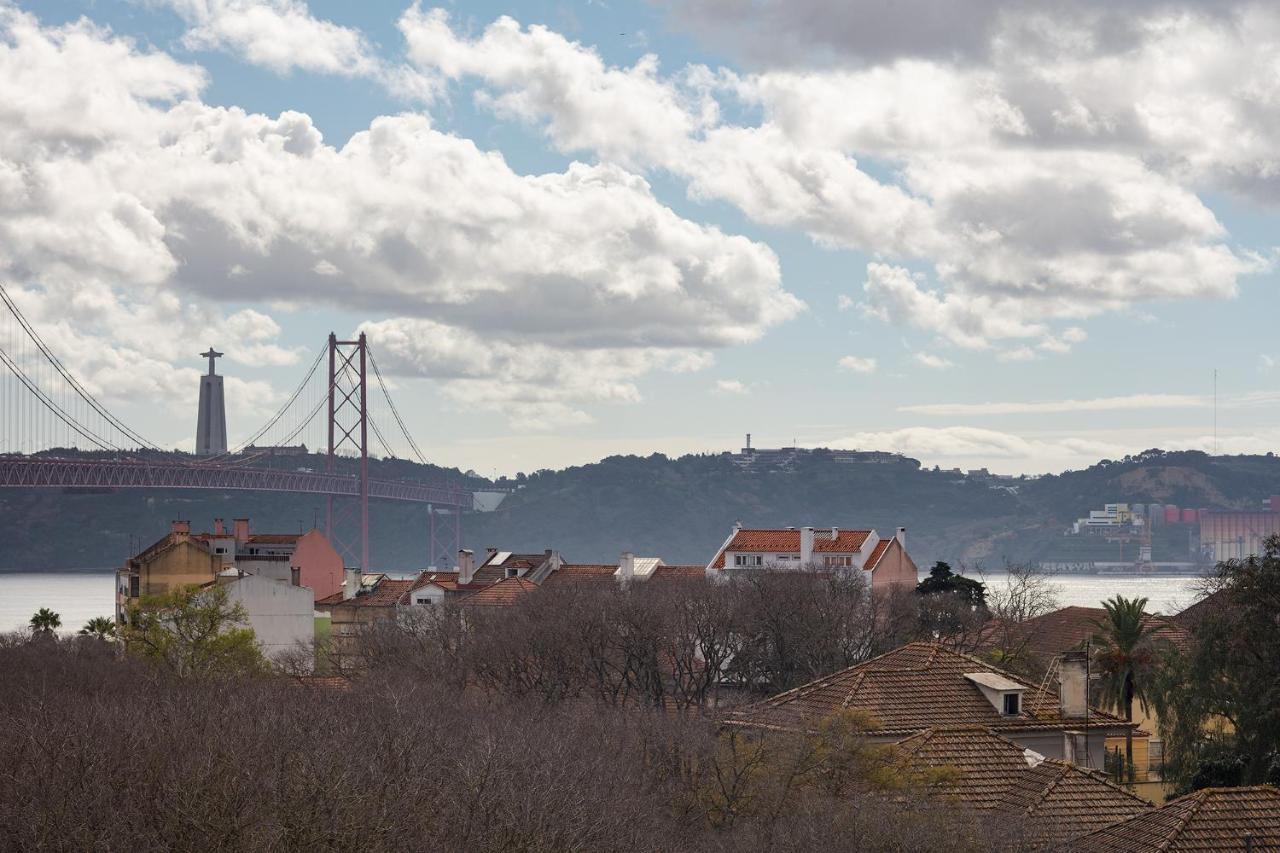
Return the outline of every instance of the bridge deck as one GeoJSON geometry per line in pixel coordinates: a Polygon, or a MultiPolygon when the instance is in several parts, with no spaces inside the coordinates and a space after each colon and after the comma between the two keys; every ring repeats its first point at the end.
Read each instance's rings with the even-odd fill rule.
{"type": "MultiPolygon", "coordinates": [[[[355,477],[334,474],[280,471],[260,468],[130,461],[93,461],[0,457],[0,487],[32,487],[145,488],[273,491],[358,497],[360,481],[355,477]]],[[[473,499],[470,491],[451,486],[433,486],[410,482],[371,479],[369,483],[369,497],[433,504],[444,507],[472,508],[473,499]]]]}

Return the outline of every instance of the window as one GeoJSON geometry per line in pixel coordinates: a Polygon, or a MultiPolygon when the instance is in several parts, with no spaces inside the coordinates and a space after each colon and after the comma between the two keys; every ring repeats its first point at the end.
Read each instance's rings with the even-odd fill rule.
{"type": "Polygon", "coordinates": [[[824,557],[824,567],[853,567],[853,560],[852,556],[844,555],[829,555],[824,557]]]}
{"type": "Polygon", "coordinates": [[[1003,714],[1010,716],[1014,716],[1020,714],[1020,694],[1016,693],[1007,693],[1003,695],[1003,714]]]}
{"type": "Polygon", "coordinates": [[[734,557],[734,565],[737,567],[759,567],[763,565],[763,556],[754,554],[736,554],[734,557]]]}
{"type": "Polygon", "coordinates": [[[506,578],[514,578],[518,577],[518,569],[514,568],[507,568],[506,571],[506,578]]]}
{"type": "Polygon", "coordinates": [[[418,597],[415,602],[416,605],[425,606],[430,606],[432,603],[431,599],[427,597],[418,597]]]}

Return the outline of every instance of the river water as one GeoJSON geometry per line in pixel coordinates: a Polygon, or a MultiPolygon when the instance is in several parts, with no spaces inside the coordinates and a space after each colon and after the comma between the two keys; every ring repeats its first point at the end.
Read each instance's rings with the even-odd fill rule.
{"type": "MultiPolygon", "coordinates": [[[[61,615],[63,632],[73,633],[92,617],[114,615],[114,576],[112,571],[87,571],[75,572],[0,572],[0,632],[16,630],[26,625],[32,614],[41,607],[48,607],[61,615]]],[[[1196,578],[1180,577],[1060,575],[1050,579],[1057,586],[1059,605],[1098,606],[1100,601],[1118,594],[1128,597],[1145,597],[1149,599],[1148,610],[1153,612],[1174,613],[1194,601],[1196,578]]],[[[1006,576],[992,573],[983,578],[990,590],[1005,584],[1006,576]]]]}

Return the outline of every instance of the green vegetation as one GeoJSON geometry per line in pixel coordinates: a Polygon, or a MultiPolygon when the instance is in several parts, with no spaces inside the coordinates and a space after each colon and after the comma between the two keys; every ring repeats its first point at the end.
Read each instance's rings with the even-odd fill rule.
{"type": "Polygon", "coordinates": [[[1271,537],[1263,555],[1220,563],[1206,587],[1207,598],[1190,613],[1192,642],[1187,654],[1165,654],[1151,691],[1159,713],[1169,775],[1185,790],[1218,785],[1245,785],[1266,782],[1280,783],[1280,622],[1280,537],[1271,537]]]}
{"type": "MultiPolygon", "coordinates": [[[[1202,452],[1150,452],[1051,477],[986,481],[918,467],[911,459],[892,464],[839,464],[822,451],[799,457],[789,470],[743,470],[730,455],[614,456],[593,464],[499,480],[495,486],[514,490],[495,513],[469,513],[463,525],[467,545],[479,551],[488,546],[537,551],[552,546],[574,561],[614,560],[622,550],[660,556],[672,563],[706,563],[738,520],[749,526],[827,525],[870,526],[884,533],[906,525],[910,552],[921,566],[942,558],[956,565],[1024,563],[1061,555],[1090,559],[1134,559],[1137,551],[1091,538],[1064,539],[1062,532],[1090,509],[1112,501],[1169,502],[1192,507],[1256,508],[1261,498],[1280,493],[1280,460],[1272,456],[1210,457],[1202,452]]],[[[5,568],[47,569],[114,565],[122,554],[161,537],[174,517],[190,519],[199,530],[218,517],[250,516],[255,529],[287,532],[309,528],[324,516],[324,500],[315,496],[244,492],[122,491],[113,494],[11,489],[0,494],[0,512],[26,521],[7,548],[5,568]],[[70,526],[94,530],[95,536],[63,536],[70,526]]],[[[372,557],[375,567],[400,570],[424,565],[424,508],[393,501],[379,503],[372,517],[372,557]]],[[[466,479],[460,472],[388,459],[373,464],[374,476],[428,481],[466,479]]],[[[1186,554],[1186,537],[1162,530],[1153,546],[1157,560],[1186,554]]],[[[323,470],[322,456],[276,457],[273,465],[323,470]]],[[[472,486],[494,485],[471,477],[472,486]]]]}
{"type": "Polygon", "coordinates": [[[38,634],[51,634],[61,626],[61,619],[59,614],[48,608],[41,608],[29,619],[29,624],[33,631],[38,634]]]}
{"type": "Polygon", "coordinates": [[[115,634],[115,623],[113,618],[100,616],[91,618],[79,631],[79,635],[86,636],[105,641],[113,638],[115,634]]]}
{"type": "MultiPolygon", "coordinates": [[[[1134,698],[1138,699],[1144,709],[1148,706],[1148,683],[1156,659],[1150,638],[1158,627],[1147,623],[1144,617],[1147,598],[1126,599],[1117,594],[1113,599],[1103,602],[1106,617],[1095,621],[1099,646],[1096,656],[1100,677],[1098,688],[1103,705],[1121,709],[1125,720],[1132,721],[1134,698]]],[[[1125,730],[1125,765],[1133,767],[1133,751],[1132,730],[1125,730]]]]}
{"type": "Polygon", "coordinates": [[[256,643],[252,628],[242,627],[248,620],[240,603],[230,604],[225,586],[214,585],[209,587],[183,587],[162,595],[145,597],[131,608],[121,633],[127,653],[159,663],[177,676],[239,676],[265,673],[269,667],[256,643]]]}

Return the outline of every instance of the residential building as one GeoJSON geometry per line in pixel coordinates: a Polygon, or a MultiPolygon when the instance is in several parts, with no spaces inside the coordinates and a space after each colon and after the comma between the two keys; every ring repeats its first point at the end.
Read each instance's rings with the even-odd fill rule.
{"type": "Polygon", "coordinates": [[[964,804],[1010,827],[1017,837],[1009,839],[1014,845],[1038,849],[1051,846],[1150,810],[1152,804],[1118,786],[1098,772],[1044,756],[1023,747],[983,726],[931,728],[898,742],[893,749],[895,763],[908,772],[948,770],[929,790],[935,794],[964,804]]]}
{"type": "MultiPolygon", "coordinates": [[[[1103,608],[1070,606],[1013,625],[1003,626],[994,622],[986,628],[983,647],[1005,653],[1028,671],[1052,678],[1063,653],[1083,651],[1091,646],[1096,649],[1100,632],[1099,624],[1105,621],[1107,614],[1103,608]]],[[[1166,792],[1162,782],[1163,744],[1155,735],[1134,742],[1134,777],[1141,794],[1154,802],[1162,802],[1166,792]]],[[[1178,649],[1185,649],[1190,641],[1189,632],[1172,619],[1155,614],[1145,614],[1144,627],[1151,631],[1148,639],[1154,644],[1169,644],[1178,649]]],[[[1135,701],[1133,710],[1136,722],[1143,731],[1157,732],[1159,722],[1153,709],[1135,701]]],[[[1125,739],[1122,734],[1108,739],[1106,749],[1113,754],[1125,752],[1125,739]]],[[[1122,709],[1112,708],[1113,713],[1119,714],[1122,709]]]]}
{"type": "Polygon", "coordinates": [[[1157,809],[1142,813],[1080,837],[1063,847],[1072,853],[1113,853],[1118,850],[1133,853],[1178,853],[1185,851],[1280,851],[1280,789],[1268,786],[1233,788],[1205,788],[1169,802],[1157,809]]]}
{"type": "Polygon", "coordinates": [[[186,586],[205,587],[216,583],[227,586],[230,600],[242,606],[263,652],[272,658],[314,640],[314,607],[317,588],[308,585],[332,586],[335,576],[341,586],[341,558],[318,529],[301,534],[253,534],[248,518],[240,518],[228,529],[221,519],[215,519],[212,532],[192,533],[189,521],[174,521],[167,535],[128,560],[116,574],[116,619],[123,624],[131,607],[140,604],[145,597],[162,595],[186,586]]]}
{"type": "Polygon", "coordinates": [[[224,568],[233,567],[245,574],[260,575],[285,583],[310,589],[317,600],[340,590],[343,574],[341,558],[319,529],[297,534],[272,534],[252,533],[248,518],[235,519],[229,529],[220,518],[215,519],[212,532],[192,533],[190,521],[174,521],[167,535],[128,560],[123,568],[117,571],[117,616],[122,615],[129,603],[143,596],[162,594],[184,585],[209,584],[224,568]]]}
{"type": "Polygon", "coordinates": [[[769,529],[746,529],[735,523],[734,528],[705,570],[708,577],[720,577],[737,570],[800,570],[809,571],[860,570],[875,589],[899,583],[914,585],[918,582],[918,569],[905,549],[906,528],[898,528],[894,536],[882,539],[874,529],[843,530],[837,527],[769,529]]]}
{"type": "MultiPolygon", "coordinates": [[[[879,727],[870,735],[873,740],[889,743],[935,727],[983,726],[1037,754],[1096,769],[1103,768],[1105,741],[1137,726],[1087,704],[1086,674],[1083,657],[1064,660],[1057,694],[974,658],[934,644],[914,643],[738,710],[726,719],[728,726],[814,731],[824,717],[845,709],[865,710],[879,727]]],[[[1135,731],[1135,743],[1147,734],[1135,731]]]]}
{"type": "Polygon", "coordinates": [[[498,581],[478,591],[465,596],[459,600],[459,606],[465,608],[481,608],[508,607],[517,603],[529,594],[537,590],[538,585],[524,578],[512,576],[498,581]]]}
{"type": "Polygon", "coordinates": [[[360,633],[380,620],[396,618],[399,608],[408,604],[411,591],[422,578],[408,579],[393,579],[384,574],[361,574],[358,570],[349,569],[340,591],[315,602],[315,609],[329,615],[331,652],[340,664],[351,665],[358,662],[358,638],[360,633]]]}

